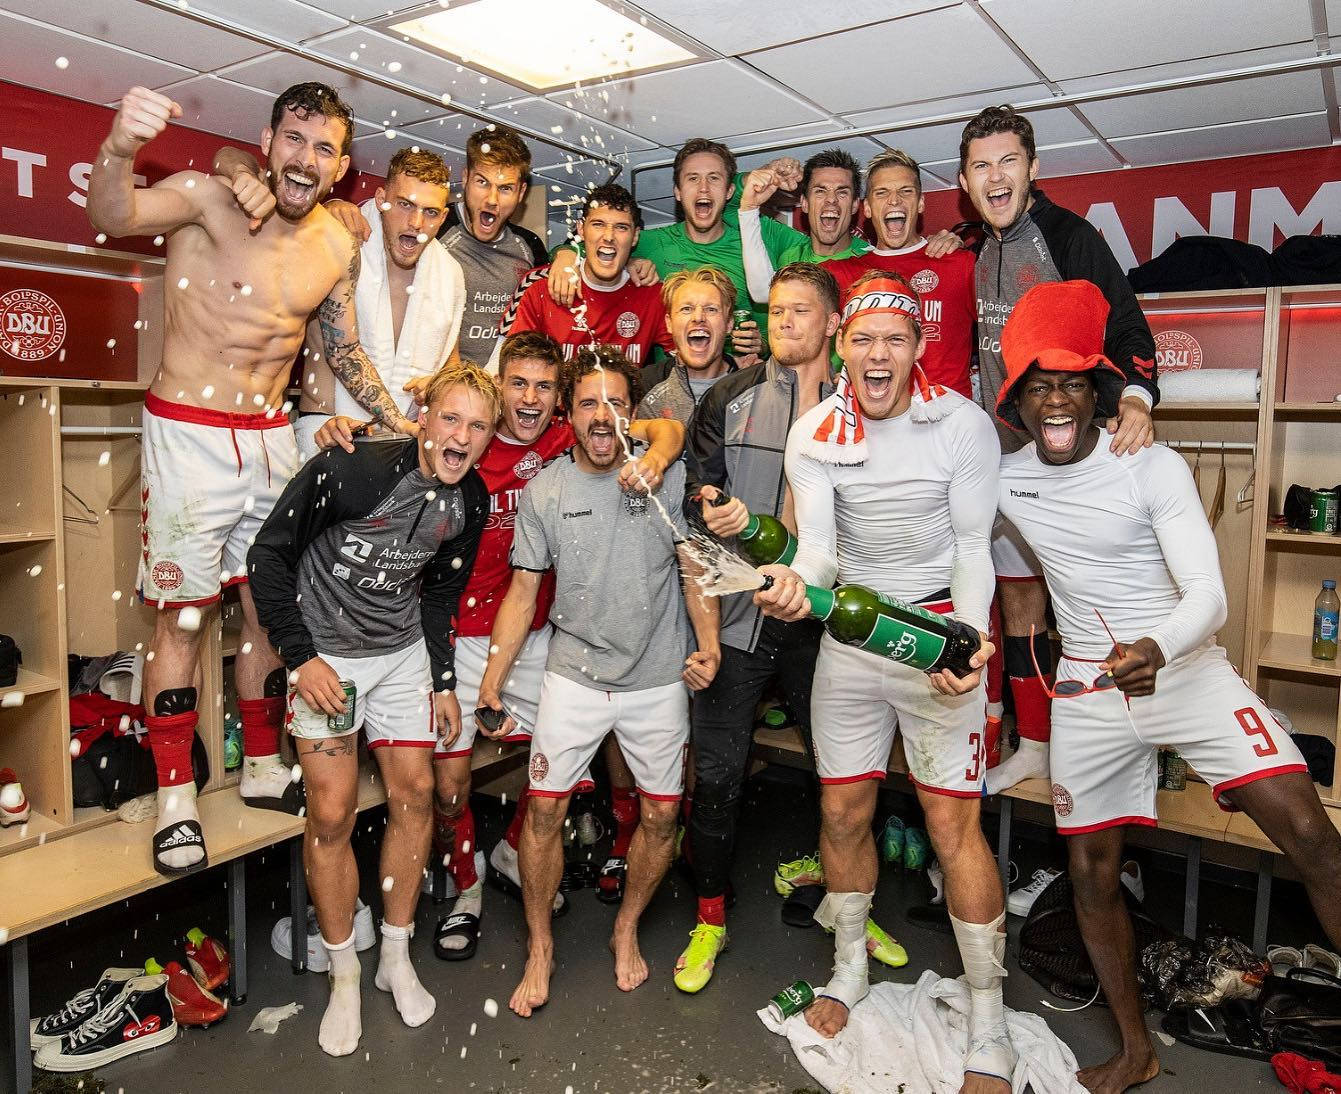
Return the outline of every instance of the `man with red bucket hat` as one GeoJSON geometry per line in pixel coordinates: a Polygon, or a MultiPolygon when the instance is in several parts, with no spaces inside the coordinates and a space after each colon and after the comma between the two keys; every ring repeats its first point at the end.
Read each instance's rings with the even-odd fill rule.
{"type": "Polygon", "coordinates": [[[1341,838],[1325,817],[1299,750],[1229,663],[1214,634],[1226,617],[1226,597],[1214,538],[1189,470],[1180,455],[1160,445],[1119,456],[1099,441],[1126,379],[1103,352],[1108,302],[1088,280],[1038,284],[1023,295],[1004,328],[1001,345],[1007,373],[996,406],[998,418],[1033,441],[1002,459],[999,506],[1042,563],[1064,649],[1052,689],[1051,780],[1057,828],[1067,839],[1078,921],[1092,963],[1121,1033],[1121,1049],[1106,1063],[1079,1071],[1078,1080],[1091,1091],[1117,1092],[1157,1076],[1160,1067],[1142,1017],[1131,925],[1118,882],[1126,825],[1156,825],[1157,748],[1174,747],[1210,786],[1223,809],[1244,811],[1291,860],[1333,945],[1341,946],[1341,838]]]}

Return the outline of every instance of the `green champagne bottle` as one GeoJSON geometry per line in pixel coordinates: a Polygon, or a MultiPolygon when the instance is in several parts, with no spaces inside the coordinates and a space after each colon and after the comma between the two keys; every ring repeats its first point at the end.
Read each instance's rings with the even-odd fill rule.
{"type": "Polygon", "coordinates": [[[882,594],[862,585],[849,584],[830,589],[806,586],[811,615],[822,622],[830,635],[836,640],[929,673],[947,669],[961,678],[973,672],[968,661],[981,645],[978,633],[966,624],[882,594]]]}
{"type": "MultiPolygon", "coordinates": [[[[790,565],[796,554],[797,540],[782,522],[771,515],[751,513],[746,527],[738,534],[737,539],[741,552],[756,566],[776,564],[790,565]]],[[[719,490],[719,496],[709,504],[716,506],[724,505],[732,499],[729,495],[719,490]]]]}

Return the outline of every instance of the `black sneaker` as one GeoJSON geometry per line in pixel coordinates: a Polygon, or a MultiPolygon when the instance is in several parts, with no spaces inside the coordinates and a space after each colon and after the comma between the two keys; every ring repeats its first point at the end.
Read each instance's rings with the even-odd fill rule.
{"type": "Polygon", "coordinates": [[[30,1021],[30,1042],[34,1049],[55,1042],[93,1016],[121,992],[128,980],[144,974],[143,968],[108,968],[93,987],[82,989],[58,1011],[30,1021]]]}
{"type": "Polygon", "coordinates": [[[159,974],[138,976],[126,982],[120,993],[110,1000],[103,1009],[56,1042],[48,1044],[38,1051],[33,1064],[39,1069],[56,1072],[81,1072],[101,1067],[118,1059],[157,1047],[175,1039],[178,1029],[166,988],[169,977],[159,974]]]}

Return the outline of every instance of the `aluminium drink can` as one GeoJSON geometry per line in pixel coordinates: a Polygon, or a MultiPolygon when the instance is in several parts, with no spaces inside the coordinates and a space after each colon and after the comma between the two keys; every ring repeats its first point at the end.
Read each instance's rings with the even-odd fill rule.
{"type": "Polygon", "coordinates": [[[328,715],[327,721],[328,729],[338,732],[347,732],[353,729],[355,722],[356,688],[355,683],[350,680],[341,680],[340,683],[345,696],[345,711],[339,715],[328,715]]]}
{"type": "Polygon", "coordinates": [[[799,980],[772,997],[768,1005],[768,1011],[778,1022],[804,1011],[815,999],[814,988],[805,980],[799,980]]]}

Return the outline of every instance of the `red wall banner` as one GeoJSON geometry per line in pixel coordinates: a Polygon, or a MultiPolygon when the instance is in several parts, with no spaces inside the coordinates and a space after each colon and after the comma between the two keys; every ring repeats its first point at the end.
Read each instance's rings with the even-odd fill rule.
{"type": "MultiPolygon", "coordinates": [[[[1040,180],[1039,185],[1053,201],[1086,217],[1102,233],[1124,271],[1163,252],[1177,237],[1212,234],[1255,243],[1270,251],[1291,235],[1341,234],[1341,147],[1327,147],[1211,161],[1131,169],[1040,180]]],[[[956,190],[927,193],[923,224],[930,231],[963,220],[979,220],[965,194],[956,190]]],[[[1039,159],[1046,166],[1045,149],[1039,159]]]]}
{"type": "MultiPolygon", "coordinates": [[[[85,210],[88,179],[92,162],[116,112],[109,108],[0,81],[0,234],[97,247],[85,210]]],[[[136,161],[137,182],[148,186],[175,172],[190,169],[208,171],[215,151],[224,144],[235,144],[259,155],[259,148],[173,123],[143,149],[136,161]]],[[[369,196],[382,179],[351,171],[336,189],[340,196],[360,200],[369,196]]],[[[111,249],[161,255],[151,238],[126,238],[101,244],[111,249]]],[[[268,117],[255,118],[256,135],[268,124],[268,117]]]]}

